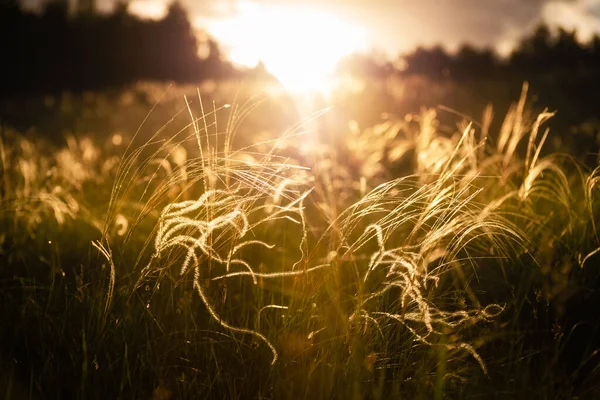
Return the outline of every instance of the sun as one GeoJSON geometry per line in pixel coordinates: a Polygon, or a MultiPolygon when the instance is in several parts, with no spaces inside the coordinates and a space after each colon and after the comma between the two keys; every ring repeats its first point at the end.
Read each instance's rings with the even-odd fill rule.
{"type": "Polygon", "coordinates": [[[156,20],[160,19],[164,17],[167,11],[167,5],[166,3],[154,0],[133,0],[128,3],[128,10],[132,13],[141,17],[156,20]]]}
{"type": "Polygon", "coordinates": [[[364,29],[327,12],[300,6],[284,5],[268,5],[251,2],[239,2],[236,13],[229,17],[206,22],[206,29],[221,45],[227,51],[232,62],[238,65],[250,67],[256,66],[261,60],[267,70],[276,77],[287,90],[303,92],[328,90],[333,82],[332,78],[336,67],[341,58],[355,52],[367,49],[367,35],[364,29]]]}

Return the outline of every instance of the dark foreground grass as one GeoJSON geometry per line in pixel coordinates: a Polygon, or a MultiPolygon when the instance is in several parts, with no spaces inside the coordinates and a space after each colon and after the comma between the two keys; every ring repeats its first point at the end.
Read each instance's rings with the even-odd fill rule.
{"type": "Polygon", "coordinates": [[[251,105],[209,110],[189,100],[190,125],[173,132],[168,125],[149,139],[113,137],[103,144],[83,138],[69,138],[67,147],[59,148],[2,132],[0,315],[0,392],[4,398],[361,398],[594,398],[600,395],[600,362],[598,241],[598,170],[591,171],[565,154],[543,154],[548,114],[528,115],[524,96],[508,114],[500,132],[488,132],[489,115],[479,124],[462,123],[452,131],[440,127],[432,110],[409,122],[391,120],[364,130],[354,123],[323,126],[316,114],[279,135],[235,136],[251,105]],[[214,116],[229,115],[225,123],[214,116]]]}

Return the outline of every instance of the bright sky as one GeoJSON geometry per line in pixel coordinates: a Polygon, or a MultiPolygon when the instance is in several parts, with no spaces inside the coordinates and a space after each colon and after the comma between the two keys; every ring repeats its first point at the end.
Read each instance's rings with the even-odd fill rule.
{"type": "MultiPolygon", "coordinates": [[[[356,26],[368,32],[370,42],[380,49],[395,53],[413,48],[418,44],[426,45],[441,43],[453,48],[462,42],[468,41],[476,45],[496,45],[506,48],[516,39],[543,19],[550,23],[575,28],[585,37],[600,31],[600,0],[278,0],[182,0],[199,21],[226,19],[244,12],[254,7],[255,14],[262,14],[264,18],[277,18],[276,9],[298,9],[305,8],[336,16],[340,20],[356,26]]],[[[166,0],[132,0],[132,9],[158,15],[166,0]]],[[[303,28],[310,33],[312,26],[307,22],[303,28]]],[[[264,22],[256,22],[257,27],[264,22]]]]}
{"type": "MultiPolygon", "coordinates": [[[[378,48],[393,53],[410,49],[418,45],[444,44],[451,48],[462,42],[468,41],[476,45],[494,45],[507,48],[520,36],[543,19],[550,23],[577,29],[584,38],[600,30],[600,0],[181,0],[198,23],[231,19],[254,7],[255,15],[263,12],[263,20],[255,22],[257,27],[263,24],[265,19],[277,17],[277,13],[271,10],[288,8],[295,10],[303,8],[319,10],[328,15],[335,15],[339,21],[353,25],[368,32],[369,41],[378,48]]],[[[136,12],[150,16],[160,17],[165,9],[165,4],[171,0],[129,0],[131,9],[136,12]]],[[[109,10],[116,0],[96,0],[100,9],[109,10]]],[[[38,4],[45,0],[20,0],[27,6],[38,4]]],[[[304,29],[309,32],[314,26],[297,21],[297,25],[304,24],[304,29]]]]}
{"type": "MultiPolygon", "coordinates": [[[[542,21],[578,30],[580,37],[585,40],[600,31],[600,0],[181,0],[188,9],[195,28],[205,28],[220,44],[234,62],[252,67],[260,60],[283,82],[292,81],[301,86],[320,86],[340,58],[350,53],[374,48],[385,52],[392,56],[410,50],[419,45],[441,44],[452,50],[465,41],[478,46],[494,46],[502,53],[507,53],[518,39],[542,21]]],[[[129,0],[130,11],[151,18],[159,18],[164,14],[168,0],[129,0]]],[[[109,10],[115,0],[96,0],[100,9],[109,10]]],[[[27,5],[44,0],[21,0],[27,5]]]]}

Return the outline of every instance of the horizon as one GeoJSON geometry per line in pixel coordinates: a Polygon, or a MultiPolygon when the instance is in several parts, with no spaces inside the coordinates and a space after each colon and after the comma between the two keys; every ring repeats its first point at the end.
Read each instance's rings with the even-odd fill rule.
{"type": "MultiPolygon", "coordinates": [[[[568,0],[564,1],[533,0],[524,2],[519,0],[501,0],[492,4],[469,0],[458,2],[430,0],[400,4],[390,0],[377,0],[373,2],[330,0],[325,2],[292,0],[287,1],[267,0],[226,0],[193,2],[189,0],[181,0],[195,29],[204,31],[216,39],[229,57],[232,52],[239,52],[238,46],[246,44],[247,30],[235,37],[229,28],[227,35],[223,35],[224,26],[230,27],[234,21],[242,21],[249,28],[249,18],[260,18],[263,26],[275,17],[292,16],[299,12],[315,15],[322,20],[334,16],[337,24],[362,32],[360,48],[356,50],[377,52],[391,59],[410,52],[419,47],[441,46],[451,52],[456,51],[461,45],[468,44],[478,48],[491,48],[502,56],[508,55],[521,38],[529,34],[543,22],[553,29],[562,28],[576,31],[579,40],[584,43],[600,32],[600,0],[568,0]]],[[[143,18],[158,19],[165,15],[170,0],[130,0],[128,10],[133,14],[143,18]]],[[[102,14],[113,11],[116,0],[95,0],[95,9],[102,14]]],[[[28,10],[38,10],[48,0],[20,0],[21,6],[28,10]]],[[[277,33],[278,38],[299,34],[291,30],[277,33]]],[[[270,25],[280,30],[286,25],[279,22],[270,25]]],[[[73,9],[78,0],[66,0],[73,9]]],[[[301,21],[292,28],[297,29],[303,25],[301,21]]]]}

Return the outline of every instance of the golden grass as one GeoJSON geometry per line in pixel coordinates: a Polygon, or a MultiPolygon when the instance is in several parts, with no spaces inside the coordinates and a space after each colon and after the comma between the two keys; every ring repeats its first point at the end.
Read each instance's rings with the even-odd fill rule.
{"type": "MultiPolygon", "coordinates": [[[[224,330],[257,338],[272,351],[272,364],[280,357],[275,331],[259,329],[263,310],[291,310],[300,302],[314,305],[308,342],[334,326],[324,309],[331,307],[342,327],[338,339],[358,335],[384,344],[398,339],[394,332],[404,330],[419,345],[442,349],[447,352],[470,354],[486,373],[486,362],[478,350],[485,342],[471,340],[464,332],[499,318],[510,309],[502,302],[485,302],[472,286],[484,269],[517,263],[520,256],[535,258],[546,273],[555,256],[547,243],[576,241],[576,234],[583,231],[577,262],[581,269],[600,249],[596,225],[599,167],[589,173],[568,157],[541,153],[550,130],[541,128],[553,114],[545,112],[533,119],[526,109],[526,85],[519,101],[511,108],[494,143],[489,127],[493,112],[487,108],[482,125],[463,121],[452,135],[439,132],[435,110],[424,111],[415,125],[403,120],[389,121],[363,130],[353,121],[331,136],[319,136],[309,130],[326,110],[315,114],[284,132],[249,145],[237,146],[236,131],[257,102],[205,110],[199,95],[197,106],[188,97],[182,113],[188,112],[192,122],[174,134],[167,134],[168,123],[148,139],[133,135],[120,162],[102,155],[90,140],[69,138],[66,147],[46,157],[29,140],[15,138],[17,146],[0,143],[3,171],[2,209],[13,211],[14,224],[24,221],[30,234],[51,216],[60,226],[70,219],[85,218],[102,233],[102,239],[91,243],[109,263],[109,280],[103,312],[103,324],[109,317],[120,254],[134,247],[137,260],[123,269],[136,273],[136,287],[170,277],[178,282],[189,282],[212,319],[224,330]],[[249,320],[222,313],[210,288],[227,284],[249,278],[256,290],[266,292],[274,302],[256,305],[256,325],[237,323],[249,320]],[[84,186],[114,180],[103,225],[97,222],[83,200],[84,186]],[[301,276],[320,284],[282,296],[263,280],[292,280],[301,276]],[[330,297],[328,306],[316,302],[336,291],[349,294],[349,305],[330,297]],[[216,115],[225,112],[231,113],[226,127],[218,126],[216,115]],[[460,301],[447,298],[451,291],[459,292],[460,301]],[[400,177],[393,174],[398,165],[405,165],[400,177]],[[285,231],[287,240],[277,241],[285,231]]],[[[373,352],[371,367],[380,358],[373,352]]],[[[550,287],[548,296],[558,292],[550,287]]]]}

